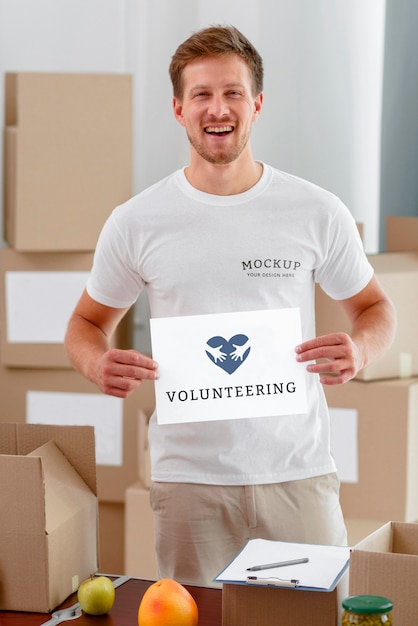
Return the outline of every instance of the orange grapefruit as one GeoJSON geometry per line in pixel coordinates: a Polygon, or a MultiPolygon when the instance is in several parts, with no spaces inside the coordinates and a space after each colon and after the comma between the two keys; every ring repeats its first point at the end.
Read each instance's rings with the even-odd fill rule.
{"type": "Polygon", "coordinates": [[[138,626],[198,626],[198,609],[195,600],[186,588],[179,583],[172,579],[167,578],[163,578],[152,584],[146,591],[141,600],[138,611],[138,626]]]}

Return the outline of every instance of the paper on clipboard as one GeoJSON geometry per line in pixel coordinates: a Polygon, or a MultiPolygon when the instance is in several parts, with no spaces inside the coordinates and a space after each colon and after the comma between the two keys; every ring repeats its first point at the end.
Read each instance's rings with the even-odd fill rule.
{"type": "Polygon", "coordinates": [[[346,547],[272,541],[261,539],[254,539],[249,541],[243,549],[225,569],[215,578],[215,582],[241,584],[245,584],[249,573],[247,569],[259,564],[271,563],[300,558],[309,558],[307,563],[275,568],[256,572],[257,576],[270,578],[277,577],[284,580],[295,579],[299,581],[297,588],[321,591],[333,591],[338,583],[349,564],[350,549],[346,547]]]}

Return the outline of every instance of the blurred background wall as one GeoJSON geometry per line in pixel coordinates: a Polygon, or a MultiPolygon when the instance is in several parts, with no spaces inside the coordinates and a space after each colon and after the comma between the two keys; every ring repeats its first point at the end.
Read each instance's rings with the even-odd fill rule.
{"type": "MultiPolygon", "coordinates": [[[[385,215],[418,215],[418,54],[415,34],[418,28],[418,3],[414,0],[251,0],[53,0],[0,0],[0,108],[4,101],[4,72],[11,71],[95,72],[132,73],[134,81],[134,193],[188,162],[188,148],[183,129],[174,120],[171,109],[171,89],[167,68],[176,46],[193,31],[213,23],[233,23],[251,39],[262,54],[265,64],[265,103],[262,116],[253,129],[254,156],[277,167],[308,179],[335,192],[348,205],[356,220],[364,225],[363,235],[366,251],[372,253],[384,251],[385,215]]],[[[5,236],[0,228],[0,245],[5,236]]]]}

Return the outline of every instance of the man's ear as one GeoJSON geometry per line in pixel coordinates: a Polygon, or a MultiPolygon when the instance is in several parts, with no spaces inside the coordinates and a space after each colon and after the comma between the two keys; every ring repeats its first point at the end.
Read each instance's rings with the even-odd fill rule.
{"type": "Polygon", "coordinates": [[[254,101],[254,108],[253,121],[257,120],[261,113],[263,102],[263,92],[260,92],[257,96],[254,101]]]}
{"type": "Polygon", "coordinates": [[[182,110],[182,102],[174,96],[173,99],[172,103],[174,115],[177,121],[183,126],[185,125],[184,122],[182,110]]]}

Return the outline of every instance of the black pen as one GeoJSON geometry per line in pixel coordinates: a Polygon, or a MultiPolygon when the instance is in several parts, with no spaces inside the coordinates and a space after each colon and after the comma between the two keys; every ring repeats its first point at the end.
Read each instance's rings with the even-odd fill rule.
{"type": "Polygon", "coordinates": [[[258,565],[247,568],[246,572],[247,571],[258,571],[266,569],[270,569],[279,567],[288,566],[305,563],[306,563],[310,560],[307,558],[300,558],[296,559],[267,564],[262,565],[258,565]]]}

